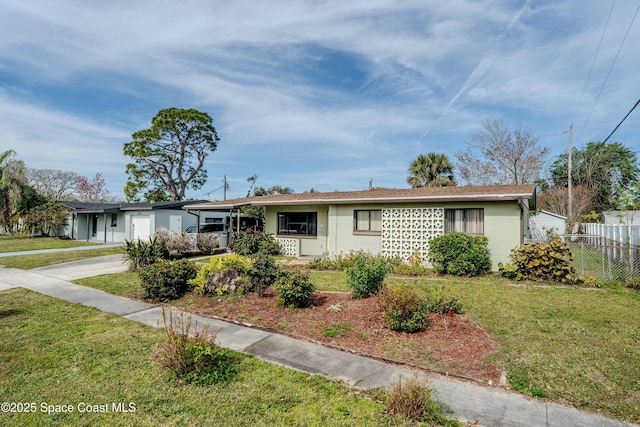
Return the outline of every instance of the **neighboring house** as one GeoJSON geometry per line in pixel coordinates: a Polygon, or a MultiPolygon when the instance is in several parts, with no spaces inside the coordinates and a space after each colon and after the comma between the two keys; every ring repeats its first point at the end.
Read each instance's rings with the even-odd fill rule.
{"type": "Polygon", "coordinates": [[[145,240],[153,237],[157,229],[164,228],[177,232],[184,232],[189,226],[197,224],[199,220],[198,216],[188,212],[183,208],[196,203],[204,203],[203,199],[193,201],[181,201],[159,202],[103,204],[97,203],[69,202],[63,201],[59,202],[70,209],[70,214],[60,235],[71,239],[104,242],[122,242],[126,240],[145,240]]]}
{"type": "Polygon", "coordinates": [[[426,261],[429,240],[445,233],[456,231],[488,237],[493,265],[497,269],[497,263],[507,261],[511,249],[523,243],[529,235],[529,210],[535,208],[535,185],[497,185],[491,186],[427,187],[412,189],[383,189],[359,191],[269,195],[190,205],[189,209],[204,211],[211,210],[227,211],[250,206],[265,207],[265,231],[275,235],[284,248],[285,254],[295,256],[329,256],[362,249],[371,253],[407,258],[416,251],[426,261]]]}
{"type": "Polygon", "coordinates": [[[550,236],[562,235],[566,233],[566,217],[550,212],[542,210],[538,213],[530,216],[529,221],[531,236],[531,240],[536,243],[548,240],[550,236]]]}

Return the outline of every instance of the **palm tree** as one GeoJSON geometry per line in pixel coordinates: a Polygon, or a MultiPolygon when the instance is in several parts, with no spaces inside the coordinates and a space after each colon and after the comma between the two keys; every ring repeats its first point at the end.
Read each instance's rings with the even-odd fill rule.
{"type": "Polygon", "coordinates": [[[9,230],[12,226],[11,216],[14,212],[17,203],[20,199],[24,184],[24,164],[22,161],[10,159],[16,152],[13,150],[8,150],[0,154],[0,209],[2,213],[0,219],[0,224],[9,230]]]}
{"type": "Polygon", "coordinates": [[[409,175],[406,181],[414,188],[425,187],[456,186],[453,175],[453,165],[447,155],[443,153],[430,152],[430,153],[418,155],[410,164],[408,171],[409,175]]]}

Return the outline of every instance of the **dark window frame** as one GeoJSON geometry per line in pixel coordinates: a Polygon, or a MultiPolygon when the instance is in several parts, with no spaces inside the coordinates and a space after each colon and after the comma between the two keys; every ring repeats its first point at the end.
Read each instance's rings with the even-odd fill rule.
{"type": "Polygon", "coordinates": [[[317,224],[318,212],[278,212],[277,215],[278,220],[277,231],[277,235],[298,236],[308,236],[313,237],[317,236],[317,224]]]}
{"type": "Polygon", "coordinates": [[[373,233],[380,234],[382,230],[382,209],[360,209],[354,210],[353,219],[353,229],[354,233],[373,233]],[[358,217],[359,213],[364,213],[368,213],[368,217],[367,219],[368,225],[367,229],[362,229],[358,228],[358,217]],[[376,219],[371,217],[373,212],[379,213],[378,223],[379,229],[372,229],[372,225],[376,219]]]}

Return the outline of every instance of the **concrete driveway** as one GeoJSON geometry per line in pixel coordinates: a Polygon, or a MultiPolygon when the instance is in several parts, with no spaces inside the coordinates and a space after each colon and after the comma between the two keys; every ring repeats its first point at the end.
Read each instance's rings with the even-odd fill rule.
{"type": "Polygon", "coordinates": [[[122,272],[128,270],[128,265],[123,255],[117,254],[92,258],[37,268],[30,270],[32,272],[67,281],[71,281],[83,278],[122,272]]]}

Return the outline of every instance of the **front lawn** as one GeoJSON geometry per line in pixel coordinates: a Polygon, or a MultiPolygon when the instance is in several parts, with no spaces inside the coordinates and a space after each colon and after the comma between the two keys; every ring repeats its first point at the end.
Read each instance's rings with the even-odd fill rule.
{"type": "Polygon", "coordinates": [[[4,257],[0,257],[0,265],[9,268],[17,268],[27,270],[40,267],[95,257],[108,255],[121,254],[125,253],[123,247],[108,247],[106,248],[101,248],[48,253],[4,257]]]}
{"type": "Polygon", "coordinates": [[[191,386],[168,381],[165,373],[154,359],[156,344],[164,339],[164,331],[156,329],[87,307],[64,302],[22,289],[0,292],[2,303],[0,310],[0,394],[5,402],[13,402],[23,413],[0,411],[0,425],[52,425],[83,426],[87,425],[136,426],[220,425],[231,426],[264,425],[355,426],[414,425],[403,420],[383,413],[384,405],[339,383],[260,361],[250,356],[242,356],[238,375],[226,386],[191,386]],[[25,413],[25,408],[34,409],[33,413],[25,413]]]}
{"type": "Polygon", "coordinates": [[[0,237],[0,253],[35,250],[48,249],[68,248],[75,247],[96,245],[97,243],[91,242],[45,237],[13,236],[15,235],[5,235],[0,237]]]}
{"type": "MultiPolygon", "coordinates": [[[[580,409],[597,412],[626,421],[640,422],[640,302],[640,293],[627,289],[602,289],[542,286],[535,284],[514,283],[493,274],[480,278],[468,279],[445,276],[432,279],[392,276],[386,279],[387,284],[401,283],[410,284],[422,292],[444,286],[447,294],[456,296],[460,301],[467,316],[482,327],[497,344],[498,351],[489,358],[507,372],[512,382],[522,392],[536,396],[545,396],[552,401],[570,404],[580,409]]],[[[109,290],[110,283],[120,282],[118,294],[128,296],[134,295],[141,285],[135,274],[123,274],[79,280],[80,284],[109,290]]],[[[319,290],[348,291],[343,272],[310,272],[311,280],[319,290]]]]}

